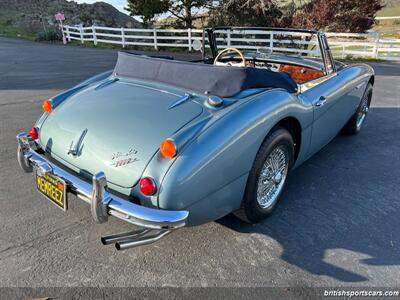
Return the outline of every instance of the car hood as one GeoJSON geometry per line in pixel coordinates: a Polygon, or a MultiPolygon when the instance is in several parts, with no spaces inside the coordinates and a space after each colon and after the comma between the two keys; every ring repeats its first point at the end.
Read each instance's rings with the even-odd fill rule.
{"type": "Polygon", "coordinates": [[[121,81],[108,81],[96,86],[90,86],[68,98],[53,110],[40,127],[40,142],[47,152],[57,160],[62,160],[74,166],[83,172],[93,174],[102,171],[106,174],[109,182],[122,187],[130,187],[135,186],[148,163],[157,152],[161,141],[169,137],[201,114],[203,109],[201,105],[191,101],[187,101],[171,109],[170,106],[183,96],[143,85],[121,81]],[[78,150],[76,154],[68,153],[69,149],[78,150]]]}

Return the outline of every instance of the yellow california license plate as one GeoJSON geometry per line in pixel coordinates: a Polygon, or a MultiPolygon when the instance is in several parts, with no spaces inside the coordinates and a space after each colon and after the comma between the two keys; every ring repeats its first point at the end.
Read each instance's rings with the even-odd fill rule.
{"type": "Polygon", "coordinates": [[[66,186],[65,182],[61,179],[53,175],[49,174],[41,175],[36,171],[35,179],[38,191],[48,199],[59,207],[65,211],[67,209],[66,186]]]}

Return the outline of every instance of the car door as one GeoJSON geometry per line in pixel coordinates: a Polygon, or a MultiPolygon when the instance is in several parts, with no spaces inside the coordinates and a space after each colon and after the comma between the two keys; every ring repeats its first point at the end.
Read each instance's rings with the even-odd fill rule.
{"type": "Polygon", "coordinates": [[[308,103],[313,106],[313,119],[311,143],[309,149],[309,155],[312,155],[329,142],[340,130],[345,122],[345,118],[343,112],[343,104],[347,99],[347,92],[342,88],[341,79],[337,74],[334,74],[324,82],[308,90],[300,95],[301,99],[306,103],[308,103]]]}
{"type": "Polygon", "coordinates": [[[321,45],[325,67],[325,76],[315,80],[307,85],[307,89],[298,96],[306,103],[313,106],[313,120],[312,135],[309,150],[309,156],[315,153],[328,143],[340,130],[354,112],[356,107],[357,101],[352,92],[353,90],[351,77],[354,77],[348,72],[336,72],[332,57],[327,44],[325,36],[321,34],[321,45]]]}

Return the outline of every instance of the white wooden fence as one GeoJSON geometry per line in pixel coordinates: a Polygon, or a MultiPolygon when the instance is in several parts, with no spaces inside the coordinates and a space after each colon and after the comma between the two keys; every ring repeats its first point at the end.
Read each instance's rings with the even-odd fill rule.
{"type": "Polygon", "coordinates": [[[387,17],[377,17],[374,19],[379,20],[389,20],[400,19],[400,16],[389,16],[387,17]]]}
{"type": "MultiPolygon", "coordinates": [[[[92,42],[96,45],[100,43],[117,44],[123,47],[130,46],[150,47],[157,50],[163,47],[178,47],[185,48],[192,52],[192,44],[194,40],[202,40],[202,30],[190,29],[152,29],[114,28],[95,26],[90,27],[74,26],[64,26],[63,30],[68,42],[72,40],[77,40],[83,43],[88,42],[92,42]]],[[[243,49],[256,49],[260,47],[268,47],[273,51],[278,51],[289,52],[293,54],[313,55],[318,53],[312,47],[316,40],[308,40],[303,37],[310,34],[296,33],[286,36],[283,32],[245,30],[247,31],[222,31],[217,34],[218,48],[232,47],[243,49]],[[297,44],[297,48],[292,46],[297,44]]],[[[375,32],[362,34],[356,33],[326,33],[334,56],[340,58],[361,57],[400,61],[400,39],[396,38],[382,38],[383,33],[375,32]]],[[[400,33],[399,31],[393,33],[400,33]]]]}

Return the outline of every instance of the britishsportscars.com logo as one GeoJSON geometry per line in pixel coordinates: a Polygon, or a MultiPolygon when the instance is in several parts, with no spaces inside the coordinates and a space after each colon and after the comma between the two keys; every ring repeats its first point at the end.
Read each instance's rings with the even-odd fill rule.
{"type": "Polygon", "coordinates": [[[337,289],[335,290],[325,290],[324,292],[324,296],[327,297],[346,297],[350,298],[355,297],[399,297],[400,295],[400,291],[398,290],[342,290],[337,289]]]}

